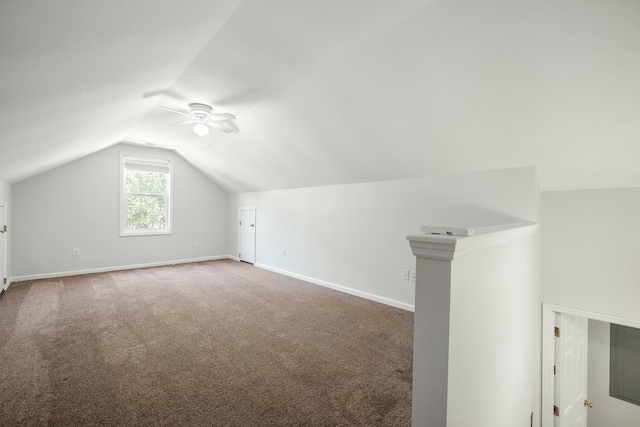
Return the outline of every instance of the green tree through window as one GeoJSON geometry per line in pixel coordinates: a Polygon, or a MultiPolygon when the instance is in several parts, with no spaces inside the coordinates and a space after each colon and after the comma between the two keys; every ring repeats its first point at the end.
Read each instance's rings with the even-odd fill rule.
{"type": "Polygon", "coordinates": [[[123,155],[123,226],[122,235],[132,234],[167,233],[171,232],[170,219],[170,191],[171,165],[170,161],[123,155]]]}

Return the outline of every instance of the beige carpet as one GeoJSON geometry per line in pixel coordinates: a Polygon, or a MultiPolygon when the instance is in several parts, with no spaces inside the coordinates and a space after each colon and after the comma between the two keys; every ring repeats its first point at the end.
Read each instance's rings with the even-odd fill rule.
{"type": "Polygon", "coordinates": [[[413,314],[233,261],[225,260],[14,283],[0,299],[0,425],[109,426],[410,426],[411,402],[413,314]]]}

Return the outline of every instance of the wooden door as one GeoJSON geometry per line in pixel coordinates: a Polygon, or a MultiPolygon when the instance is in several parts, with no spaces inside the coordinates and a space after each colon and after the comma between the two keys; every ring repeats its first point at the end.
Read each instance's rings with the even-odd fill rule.
{"type": "Polygon", "coordinates": [[[5,226],[6,224],[6,205],[0,203],[0,290],[5,290],[7,286],[7,267],[6,263],[7,259],[7,235],[5,226]]]}
{"type": "Polygon", "coordinates": [[[588,353],[588,318],[580,316],[556,313],[556,326],[559,330],[555,340],[555,405],[557,409],[554,423],[554,427],[587,427],[587,415],[588,353]]]}
{"type": "Polygon", "coordinates": [[[239,260],[253,264],[255,263],[256,253],[256,212],[255,208],[241,208],[239,214],[239,260]]]}

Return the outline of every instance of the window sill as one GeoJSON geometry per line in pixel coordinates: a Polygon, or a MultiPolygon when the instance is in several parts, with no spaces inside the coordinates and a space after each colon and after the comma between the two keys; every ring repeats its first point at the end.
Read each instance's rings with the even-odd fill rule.
{"type": "Polygon", "coordinates": [[[126,232],[121,231],[120,233],[120,237],[129,237],[140,236],[161,235],[169,235],[173,234],[173,232],[169,230],[158,230],[156,231],[142,230],[140,231],[124,231],[126,232]]]}

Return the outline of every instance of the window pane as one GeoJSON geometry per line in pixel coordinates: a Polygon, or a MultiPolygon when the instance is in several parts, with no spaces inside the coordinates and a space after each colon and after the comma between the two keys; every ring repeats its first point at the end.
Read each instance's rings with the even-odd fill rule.
{"type": "Polygon", "coordinates": [[[155,194],[156,192],[156,187],[157,187],[155,183],[156,179],[155,173],[148,173],[147,176],[147,184],[146,193],[151,194],[155,194]]]}
{"type": "Polygon", "coordinates": [[[149,176],[149,189],[148,193],[151,194],[158,194],[159,190],[157,183],[158,180],[157,173],[150,173],[149,176]]]}
{"type": "Polygon", "coordinates": [[[156,194],[166,194],[167,187],[166,186],[168,175],[159,173],[156,173],[156,184],[155,189],[156,194]]]}
{"type": "Polygon", "coordinates": [[[130,193],[134,192],[134,178],[131,173],[129,173],[125,172],[125,191],[126,193],[130,193]]]}
{"type": "Polygon", "coordinates": [[[138,228],[137,225],[138,225],[137,220],[136,220],[134,215],[132,214],[128,215],[127,216],[127,221],[126,226],[128,230],[133,230],[138,228]]]}
{"type": "Polygon", "coordinates": [[[153,198],[153,205],[152,209],[155,213],[160,214],[164,214],[165,208],[165,198],[161,196],[157,196],[153,198]]]}
{"type": "Polygon", "coordinates": [[[153,192],[153,187],[152,174],[148,172],[138,172],[139,175],[141,180],[140,193],[148,194],[153,192]]]}
{"type": "Polygon", "coordinates": [[[140,196],[140,205],[139,210],[140,220],[139,227],[146,229],[152,228],[151,226],[153,210],[153,197],[147,196],[140,196]]]}
{"type": "Polygon", "coordinates": [[[139,228],[140,218],[141,214],[140,203],[140,196],[127,196],[127,213],[127,229],[135,229],[139,228]]]}

